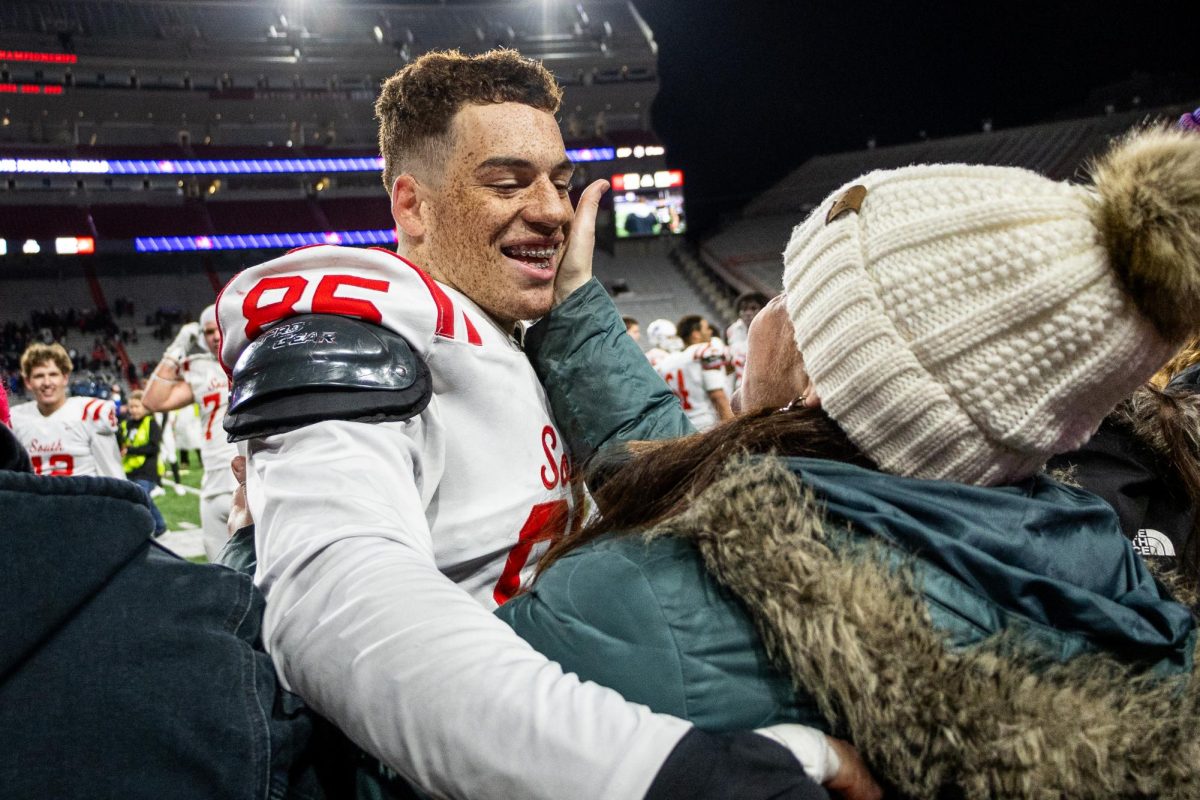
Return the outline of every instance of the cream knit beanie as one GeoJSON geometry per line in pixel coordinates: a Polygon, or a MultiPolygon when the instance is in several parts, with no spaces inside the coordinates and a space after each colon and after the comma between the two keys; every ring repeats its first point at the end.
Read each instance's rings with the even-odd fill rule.
{"type": "Polygon", "coordinates": [[[785,253],[784,289],[799,351],[825,410],[881,469],[896,474],[990,485],[1035,474],[1050,456],[1080,447],[1106,414],[1171,356],[1200,320],[1200,136],[1148,130],[1119,143],[1096,167],[1094,188],[1058,183],[1023,169],[959,165],[918,166],[870,173],[839,189],[794,231],[785,253]]]}

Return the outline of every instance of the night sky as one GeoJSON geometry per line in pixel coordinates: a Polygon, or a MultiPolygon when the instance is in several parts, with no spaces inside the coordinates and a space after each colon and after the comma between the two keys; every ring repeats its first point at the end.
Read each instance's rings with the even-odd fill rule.
{"type": "Polygon", "coordinates": [[[982,119],[991,118],[996,129],[1103,111],[1104,99],[1093,92],[1126,81],[1115,97],[1142,95],[1144,106],[1182,98],[1200,98],[1200,2],[1128,2],[1120,16],[1088,10],[1114,4],[1033,2],[788,2],[749,0],[633,0],[659,43],[660,91],[652,112],[655,128],[667,146],[670,166],[685,170],[692,231],[708,230],[722,214],[732,212],[814,154],[862,148],[872,136],[880,146],[916,140],[922,130],[931,138],[979,131],[982,119]]]}

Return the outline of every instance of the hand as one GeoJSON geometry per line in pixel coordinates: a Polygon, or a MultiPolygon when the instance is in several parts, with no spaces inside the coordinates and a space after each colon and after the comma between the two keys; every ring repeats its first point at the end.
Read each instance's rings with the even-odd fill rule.
{"type": "Polygon", "coordinates": [[[836,738],[827,736],[827,741],[837,754],[839,761],[837,772],[824,783],[825,787],[839,794],[848,800],[880,800],[883,796],[882,790],[870,774],[869,770],[856,749],[849,743],[836,738]]]}
{"type": "Polygon", "coordinates": [[[609,188],[608,181],[601,179],[590,184],[581,195],[571,227],[564,254],[555,279],[553,304],[557,306],[573,292],[591,279],[593,253],[595,241],[595,223],[600,198],[609,188]]]}
{"type": "Polygon", "coordinates": [[[238,455],[231,460],[230,467],[238,483],[232,499],[230,511],[227,522],[227,532],[230,537],[243,527],[253,524],[254,520],[249,509],[246,493],[246,457],[238,455]]]}
{"type": "Polygon", "coordinates": [[[882,800],[882,790],[875,782],[857,750],[847,742],[827,735],[814,728],[794,723],[781,723],[754,731],[781,744],[790,750],[808,776],[847,800],[882,800]]]}
{"type": "Polygon", "coordinates": [[[200,326],[198,322],[190,322],[182,326],[176,337],[164,352],[164,357],[169,357],[178,362],[182,362],[189,352],[197,347],[202,335],[200,326]]]}

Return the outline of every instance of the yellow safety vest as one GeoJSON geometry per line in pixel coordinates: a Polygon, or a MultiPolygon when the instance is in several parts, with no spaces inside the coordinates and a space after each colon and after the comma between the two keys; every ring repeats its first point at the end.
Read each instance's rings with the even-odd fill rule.
{"type": "MultiPolygon", "coordinates": [[[[129,420],[123,420],[120,424],[121,434],[123,442],[126,447],[139,447],[148,444],[150,439],[150,431],[151,417],[148,413],[135,428],[130,426],[129,420]]],[[[123,459],[123,468],[127,474],[141,467],[146,461],[146,455],[126,455],[123,459]]]]}

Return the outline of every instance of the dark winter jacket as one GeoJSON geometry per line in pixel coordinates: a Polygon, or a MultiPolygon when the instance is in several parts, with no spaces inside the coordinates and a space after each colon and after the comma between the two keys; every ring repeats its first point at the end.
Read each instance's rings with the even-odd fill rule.
{"type": "MultiPolygon", "coordinates": [[[[154,525],[143,491],[129,481],[92,477],[52,479],[0,470],[0,509],[6,550],[0,581],[0,793],[4,798],[266,798],[319,796],[311,773],[295,765],[312,763],[296,756],[307,744],[311,723],[298,701],[280,690],[270,659],[258,643],[263,599],[247,577],[221,567],[196,565],[173,555],[150,540],[154,525]]],[[[0,425],[0,444],[11,444],[11,433],[0,425]]]]}
{"type": "MultiPolygon", "coordinates": [[[[885,782],[907,797],[1200,797],[1200,686],[1190,680],[1196,640],[1194,622],[1185,608],[1164,599],[1101,500],[1041,477],[1013,487],[985,488],[901,478],[828,461],[760,459],[735,464],[683,514],[644,536],[605,539],[585,547],[550,567],[530,594],[514,600],[498,612],[530,640],[584,675],[636,694],[639,682],[650,688],[637,699],[690,716],[732,724],[817,715],[827,728],[850,738],[885,782]],[[798,689],[793,710],[780,703],[782,682],[763,663],[768,658],[798,689]]],[[[622,323],[596,283],[557,308],[550,327],[532,331],[526,347],[547,388],[556,419],[581,458],[622,438],[651,438],[680,424],[678,407],[623,408],[620,391],[646,363],[616,334],[622,323]]]]}
{"type": "MultiPolygon", "coordinates": [[[[1141,555],[1167,566],[1172,565],[1182,553],[1195,523],[1196,508],[1171,457],[1156,417],[1158,405],[1148,392],[1142,388],[1104,420],[1096,434],[1079,450],[1053,457],[1047,469],[1064,472],[1065,478],[1100,496],[1112,506],[1118,515],[1123,531],[1141,555]]],[[[1200,444],[1200,394],[1187,390],[1182,383],[1173,386],[1179,410],[1189,421],[1193,439],[1200,444]]]]}

